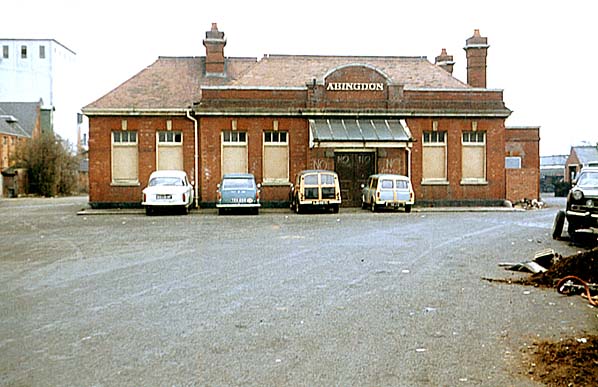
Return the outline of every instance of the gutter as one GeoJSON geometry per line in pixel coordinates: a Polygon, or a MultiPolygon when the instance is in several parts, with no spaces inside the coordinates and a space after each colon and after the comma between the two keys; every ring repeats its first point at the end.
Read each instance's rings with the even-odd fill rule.
{"type": "Polygon", "coordinates": [[[186,117],[191,120],[194,124],[194,175],[195,207],[199,209],[198,188],[199,184],[198,173],[198,160],[199,156],[198,151],[198,120],[191,116],[191,109],[186,109],[186,117]]]}

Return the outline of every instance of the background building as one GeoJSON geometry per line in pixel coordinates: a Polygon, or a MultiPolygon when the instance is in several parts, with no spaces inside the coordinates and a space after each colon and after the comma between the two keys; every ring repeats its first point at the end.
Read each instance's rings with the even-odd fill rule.
{"type": "Polygon", "coordinates": [[[76,60],[75,52],[53,39],[0,39],[0,102],[25,102],[42,101],[42,109],[53,113],[50,117],[50,127],[63,138],[74,142],[80,129],[87,135],[87,128],[86,123],[78,124],[78,115],[82,104],[77,95],[76,60]]]}
{"type": "Polygon", "coordinates": [[[565,164],[565,181],[568,183],[572,183],[576,178],[583,167],[592,166],[598,166],[598,145],[584,145],[582,146],[575,146],[571,147],[570,153],[565,164]]]}

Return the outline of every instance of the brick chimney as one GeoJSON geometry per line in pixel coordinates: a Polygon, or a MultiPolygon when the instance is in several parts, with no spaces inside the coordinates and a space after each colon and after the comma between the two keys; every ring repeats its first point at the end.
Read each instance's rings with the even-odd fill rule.
{"type": "Polygon", "coordinates": [[[225,66],[224,47],[226,44],[226,39],[223,32],[218,31],[217,23],[212,23],[211,30],[206,32],[206,37],[203,41],[203,44],[206,48],[206,67],[205,71],[207,76],[225,76],[225,66]]]}
{"type": "Polygon", "coordinates": [[[486,37],[482,37],[478,29],[475,29],[473,36],[466,40],[466,46],[463,48],[466,52],[467,62],[467,82],[470,86],[478,88],[486,88],[486,64],[487,50],[489,47],[486,37]]]}
{"type": "Polygon", "coordinates": [[[435,64],[447,71],[448,73],[452,74],[453,72],[453,67],[455,63],[453,60],[453,56],[452,55],[448,55],[445,48],[442,48],[441,54],[435,58],[435,64]]]}

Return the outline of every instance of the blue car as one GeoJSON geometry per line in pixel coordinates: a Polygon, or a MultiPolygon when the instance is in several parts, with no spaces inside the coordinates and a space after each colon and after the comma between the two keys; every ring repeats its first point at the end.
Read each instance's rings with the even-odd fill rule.
{"type": "Polygon", "coordinates": [[[218,210],[219,216],[227,210],[247,210],[253,214],[257,215],[261,206],[259,197],[261,185],[255,183],[255,179],[252,174],[242,173],[237,173],[233,174],[225,174],[220,182],[217,186],[217,202],[216,206],[218,210]]]}

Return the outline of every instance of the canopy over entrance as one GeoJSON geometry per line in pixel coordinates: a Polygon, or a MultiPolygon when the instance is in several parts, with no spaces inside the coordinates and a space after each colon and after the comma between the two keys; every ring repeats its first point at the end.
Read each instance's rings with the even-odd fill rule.
{"type": "Polygon", "coordinates": [[[413,140],[410,132],[404,120],[390,119],[313,119],[309,121],[310,125],[310,147],[343,147],[341,146],[376,148],[379,147],[408,147],[413,140]]]}

